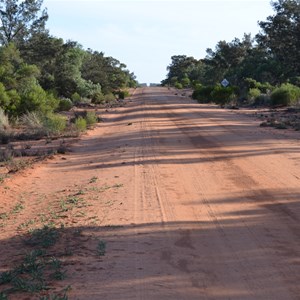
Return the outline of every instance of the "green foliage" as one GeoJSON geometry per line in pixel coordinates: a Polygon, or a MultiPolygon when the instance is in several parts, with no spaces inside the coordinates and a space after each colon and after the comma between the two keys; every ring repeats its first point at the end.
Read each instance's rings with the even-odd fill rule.
{"type": "Polygon", "coordinates": [[[198,100],[198,102],[203,103],[208,103],[212,100],[211,98],[211,94],[214,89],[214,87],[212,86],[201,86],[193,92],[192,97],[194,99],[198,100]]]}
{"type": "Polygon", "coordinates": [[[72,100],[74,104],[76,104],[80,103],[81,99],[81,95],[80,97],[79,93],[75,92],[71,97],[72,100]]]}
{"type": "Polygon", "coordinates": [[[65,117],[57,114],[51,113],[49,113],[45,115],[40,112],[28,112],[22,116],[20,120],[22,124],[27,128],[34,134],[45,135],[55,135],[60,134],[65,130],[67,123],[67,121],[65,117]]]}
{"type": "Polygon", "coordinates": [[[59,100],[55,98],[52,94],[48,93],[37,83],[33,80],[31,80],[26,83],[28,84],[23,86],[20,92],[21,100],[20,106],[19,113],[24,113],[27,111],[39,111],[43,113],[51,112],[57,108],[59,104],[59,100]]]}
{"type": "Polygon", "coordinates": [[[189,78],[188,77],[184,77],[181,81],[182,86],[185,88],[189,87],[191,82],[189,78]]]}
{"type": "Polygon", "coordinates": [[[38,246],[44,248],[48,248],[54,245],[57,241],[59,237],[59,235],[57,229],[52,227],[46,226],[44,226],[44,227],[40,229],[36,229],[30,233],[30,235],[26,241],[24,242],[28,245],[34,246],[38,246]]]}
{"type": "Polygon", "coordinates": [[[236,100],[236,89],[233,87],[229,87],[215,86],[215,87],[211,93],[211,99],[216,103],[222,106],[232,101],[236,100]]]}
{"type": "Polygon", "coordinates": [[[271,95],[271,104],[274,106],[283,106],[294,105],[298,103],[300,99],[300,88],[291,84],[282,84],[282,85],[274,90],[271,95]]]}
{"type": "Polygon", "coordinates": [[[73,102],[68,98],[60,98],[59,101],[59,105],[57,110],[60,111],[69,111],[73,106],[73,102]]]}
{"type": "Polygon", "coordinates": [[[174,86],[174,87],[178,89],[182,89],[183,87],[183,86],[180,82],[176,82],[174,86]]]}
{"type": "Polygon", "coordinates": [[[85,118],[87,126],[92,126],[96,124],[98,120],[98,118],[95,112],[89,111],[88,111],[85,118]]]}
{"type": "Polygon", "coordinates": [[[104,99],[106,103],[110,103],[115,101],[116,99],[115,95],[113,93],[109,93],[105,95],[104,94],[104,99]]]}
{"type": "Polygon", "coordinates": [[[87,121],[84,119],[86,118],[84,118],[80,116],[81,117],[76,118],[75,123],[75,128],[80,132],[84,132],[87,128],[87,121]]]}
{"type": "Polygon", "coordinates": [[[259,22],[262,31],[257,36],[258,46],[267,48],[276,59],[277,64],[281,71],[281,80],[285,81],[292,76],[299,76],[300,72],[300,54],[299,47],[300,25],[300,5],[299,0],[278,0],[271,3],[276,14],[268,17],[266,21],[259,22]]]}
{"type": "Polygon", "coordinates": [[[21,3],[17,0],[11,0],[7,1],[1,0],[0,3],[0,16],[1,20],[0,35],[0,44],[7,44],[13,41],[19,42],[20,43],[24,40],[29,37],[32,32],[39,30],[44,30],[45,23],[48,18],[46,10],[41,11],[42,1],[36,0],[26,1],[22,1],[21,3]]]}
{"type": "Polygon", "coordinates": [[[9,105],[10,101],[10,99],[5,90],[5,89],[4,85],[0,82],[0,107],[4,107],[2,108],[7,109],[9,105]]]}
{"type": "Polygon", "coordinates": [[[253,101],[261,95],[261,93],[260,89],[256,88],[250,88],[248,94],[248,96],[249,100],[253,101]]]}
{"type": "Polygon", "coordinates": [[[91,99],[92,103],[97,104],[104,104],[105,100],[105,98],[103,94],[101,93],[103,92],[95,92],[91,97],[91,99]]]}
{"type": "Polygon", "coordinates": [[[50,113],[46,115],[43,121],[43,124],[45,129],[47,133],[47,135],[58,135],[62,133],[65,129],[67,124],[67,119],[63,116],[62,116],[58,114],[50,113]]]}
{"type": "Polygon", "coordinates": [[[120,99],[124,99],[129,96],[130,96],[129,91],[127,90],[121,90],[117,92],[117,94],[119,98],[120,99]]]}

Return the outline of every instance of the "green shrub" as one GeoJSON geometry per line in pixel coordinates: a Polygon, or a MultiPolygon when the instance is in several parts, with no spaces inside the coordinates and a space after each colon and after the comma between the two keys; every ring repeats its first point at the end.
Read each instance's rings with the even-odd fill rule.
{"type": "Polygon", "coordinates": [[[261,83],[251,78],[246,78],[244,81],[246,86],[248,90],[253,89],[258,89],[262,92],[260,93],[268,93],[274,89],[274,88],[271,84],[267,83],[269,82],[261,83]]]}
{"type": "Polygon", "coordinates": [[[261,95],[261,91],[257,88],[250,88],[249,92],[248,93],[248,99],[253,101],[254,100],[261,95]]]}
{"type": "Polygon", "coordinates": [[[86,122],[86,123],[87,126],[91,126],[97,123],[98,119],[98,118],[95,112],[89,111],[88,111],[85,118],[86,122]]]}
{"type": "Polygon", "coordinates": [[[66,117],[56,114],[50,113],[52,114],[48,114],[43,121],[43,123],[45,130],[49,136],[50,135],[55,134],[55,135],[60,134],[65,130],[67,124],[67,120],[66,117]]]}
{"type": "Polygon", "coordinates": [[[191,83],[189,78],[188,77],[184,77],[181,81],[182,86],[186,88],[190,86],[191,83]]]}
{"type": "Polygon", "coordinates": [[[211,102],[211,94],[214,89],[214,87],[212,86],[201,86],[201,87],[195,90],[192,95],[192,98],[198,100],[199,103],[207,103],[211,102]]]}
{"type": "Polygon", "coordinates": [[[17,117],[20,110],[21,97],[17,91],[13,89],[14,90],[7,91],[7,95],[9,96],[10,100],[10,102],[7,109],[7,113],[11,116],[17,117]]]}
{"type": "Polygon", "coordinates": [[[5,90],[5,89],[4,85],[0,82],[0,107],[4,108],[6,110],[8,108],[10,101],[10,99],[5,90]]]}
{"type": "Polygon", "coordinates": [[[105,102],[110,103],[110,102],[114,102],[116,100],[115,96],[111,93],[109,93],[104,96],[105,102]]]}
{"type": "Polygon", "coordinates": [[[72,101],[68,98],[61,98],[59,101],[58,111],[69,111],[73,106],[73,105],[72,101]]]}
{"type": "Polygon", "coordinates": [[[125,90],[120,90],[122,91],[118,91],[118,94],[117,92],[119,99],[126,99],[124,98],[129,97],[130,93],[129,95],[129,91],[125,90]]]}
{"type": "Polygon", "coordinates": [[[76,92],[73,94],[72,94],[71,98],[74,104],[77,104],[81,102],[81,96],[76,92]]]}
{"type": "Polygon", "coordinates": [[[234,87],[229,87],[215,86],[212,92],[211,93],[211,97],[214,102],[222,106],[236,99],[236,92],[234,87]]]}
{"type": "Polygon", "coordinates": [[[176,87],[174,88],[181,89],[183,88],[183,85],[181,83],[177,82],[176,82],[174,86],[176,87]]]}
{"type": "Polygon", "coordinates": [[[75,121],[75,128],[80,132],[82,132],[86,130],[87,128],[87,122],[84,118],[80,116],[81,117],[78,117],[75,121]]]}
{"type": "Polygon", "coordinates": [[[20,95],[21,96],[20,111],[21,109],[20,114],[29,111],[39,111],[43,113],[51,112],[57,108],[59,104],[59,100],[55,98],[52,94],[48,93],[39,85],[37,83],[31,82],[22,92],[20,95]]]}
{"type": "Polygon", "coordinates": [[[272,106],[281,106],[296,105],[300,98],[300,88],[291,84],[287,83],[288,84],[283,84],[279,87],[274,90],[271,95],[271,102],[272,106]]]}
{"type": "Polygon", "coordinates": [[[91,96],[91,102],[95,104],[104,104],[105,100],[105,98],[101,91],[96,91],[98,92],[94,92],[91,96]]]}

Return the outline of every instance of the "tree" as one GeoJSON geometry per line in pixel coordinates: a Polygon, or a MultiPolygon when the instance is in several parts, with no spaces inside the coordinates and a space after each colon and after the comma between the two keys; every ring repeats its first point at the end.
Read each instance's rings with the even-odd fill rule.
{"type": "Polygon", "coordinates": [[[46,10],[41,11],[43,0],[25,0],[21,2],[17,0],[0,0],[0,43],[5,46],[11,42],[21,43],[24,39],[25,41],[31,35],[35,32],[44,31],[45,29],[45,22],[47,21],[48,17],[46,10]]]}
{"type": "Polygon", "coordinates": [[[281,83],[290,77],[300,75],[300,0],[280,0],[271,3],[276,13],[274,16],[269,16],[266,21],[258,22],[262,30],[256,37],[259,44],[267,49],[271,55],[281,67],[281,83]]]}
{"type": "Polygon", "coordinates": [[[171,63],[167,68],[168,73],[167,75],[167,79],[163,81],[163,84],[173,84],[173,82],[172,78],[177,78],[175,79],[179,82],[184,78],[189,77],[190,73],[194,69],[198,62],[194,57],[189,57],[185,55],[176,55],[171,57],[172,62],[171,63]]]}
{"type": "Polygon", "coordinates": [[[40,84],[43,88],[47,90],[51,89],[55,89],[55,75],[57,64],[56,66],[56,61],[62,54],[64,50],[63,46],[64,44],[63,39],[54,37],[47,32],[40,32],[34,34],[24,43],[19,47],[21,55],[25,62],[29,64],[36,64],[40,70],[40,74],[38,78],[40,84]]]}

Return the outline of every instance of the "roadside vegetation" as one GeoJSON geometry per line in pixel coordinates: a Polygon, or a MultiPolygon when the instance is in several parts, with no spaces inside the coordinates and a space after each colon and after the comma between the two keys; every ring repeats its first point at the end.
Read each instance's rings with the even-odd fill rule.
{"type": "Polygon", "coordinates": [[[34,156],[43,157],[47,155],[66,150],[64,145],[59,144],[52,147],[46,147],[44,151],[39,150],[35,151],[31,141],[45,139],[45,143],[50,146],[51,142],[59,138],[64,139],[77,136],[102,120],[98,109],[119,105],[124,98],[129,95],[128,88],[133,88],[137,86],[135,75],[128,70],[125,65],[115,58],[109,56],[105,56],[103,52],[94,51],[90,49],[85,50],[78,42],[69,40],[65,41],[50,34],[46,27],[48,16],[47,11],[42,9],[43,1],[38,0],[28,1],[20,1],[14,0],[8,1],[0,0],[0,18],[1,22],[0,31],[0,167],[14,164],[13,171],[26,166],[26,162],[21,166],[16,158],[34,156]],[[16,146],[19,140],[21,146],[16,146]]]}
{"type": "Polygon", "coordinates": [[[236,38],[232,42],[219,41],[214,49],[207,49],[205,58],[199,60],[185,55],[176,55],[171,57],[171,63],[167,68],[168,73],[166,79],[162,81],[162,85],[174,87],[178,89],[187,88],[193,88],[192,97],[201,103],[216,103],[222,106],[236,107],[241,105],[252,106],[267,106],[275,108],[289,106],[299,106],[300,102],[300,55],[299,48],[300,26],[300,4],[298,0],[278,0],[271,3],[275,13],[264,21],[259,22],[261,30],[254,38],[249,34],[245,34],[242,39],[236,38]],[[220,84],[225,78],[228,82],[228,86],[220,84]]]}

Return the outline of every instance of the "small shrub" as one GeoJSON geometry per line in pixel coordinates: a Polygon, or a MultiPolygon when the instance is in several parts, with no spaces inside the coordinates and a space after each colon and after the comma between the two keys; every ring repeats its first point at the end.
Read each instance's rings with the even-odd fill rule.
{"type": "Polygon", "coordinates": [[[88,112],[87,113],[85,118],[87,126],[92,126],[96,124],[98,120],[98,118],[95,112],[90,111],[88,112]]]}
{"type": "Polygon", "coordinates": [[[183,85],[181,83],[177,82],[176,82],[174,86],[176,87],[174,88],[181,89],[183,88],[183,85]]]}
{"type": "Polygon", "coordinates": [[[234,100],[235,100],[236,96],[235,88],[233,87],[226,87],[216,86],[211,93],[211,97],[214,102],[222,106],[234,100]]]}
{"type": "Polygon", "coordinates": [[[73,106],[73,105],[72,101],[68,98],[61,98],[59,104],[58,111],[69,111],[73,106]]]}
{"type": "Polygon", "coordinates": [[[91,102],[95,104],[104,104],[105,100],[105,98],[101,91],[96,91],[98,92],[94,92],[91,96],[91,102]]]}
{"type": "Polygon", "coordinates": [[[115,96],[111,93],[109,93],[104,96],[105,102],[110,103],[110,102],[114,102],[116,100],[115,96]]]}
{"type": "Polygon", "coordinates": [[[201,87],[195,90],[192,95],[192,98],[198,100],[199,103],[207,103],[211,102],[211,94],[214,89],[214,87],[212,86],[201,86],[201,87]]]}
{"type": "Polygon", "coordinates": [[[283,84],[278,88],[277,88],[272,92],[271,97],[271,104],[274,106],[281,106],[296,105],[300,98],[300,88],[291,84],[283,84]]]}
{"type": "Polygon", "coordinates": [[[87,128],[87,124],[86,120],[82,117],[81,116],[79,117],[75,120],[75,126],[78,131],[81,132],[85,131],[87,128]]]}
{"type": "Polygon", "coordinates": [[[190,86],[191,83],[189,78],[188,77],[184,77],[181,81],[182,86],[186,88],[190,86]]]}
{"type": "Polygon", "coordinates": [[[76,91],[71,97],[72,100],[74,104],[77,104],[81,102],[81,97],[76,91]]]}
{"type": "Polygon", "coordinates": [[[257,88],[250,88],[250,89],[248,93],[248,99],[252,101],[253,101],[261,95],[261,91],[257,88]]]}
{"type": "Polygon", "coordinates": [[[129,93],[127,90],[121,90],[123,91],[118,91],[118,94],[117,92],[119,99],[126,99],[124,98],[129,97],[130,94],[129,93]]]}
{"type": "Polygon", "coordinates": [[[43,121],[44,127],[48,135],[56,134],[60,134],[65,130],[67,123],[66,117],[56,114],[51,113],[53,114],[48,114],[43,121]]]}

